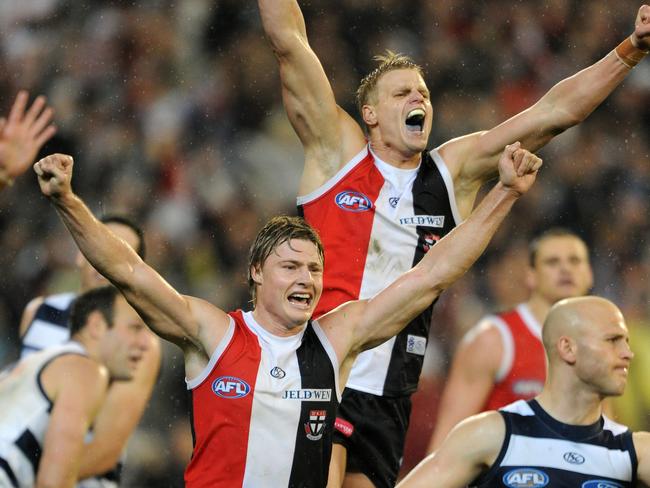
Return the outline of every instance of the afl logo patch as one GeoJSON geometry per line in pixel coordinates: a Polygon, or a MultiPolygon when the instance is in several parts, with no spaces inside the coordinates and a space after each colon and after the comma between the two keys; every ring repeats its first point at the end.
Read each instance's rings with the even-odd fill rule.
{"type": "Polygon", "coordinates": [[[227,399],[235,399],[245,397],[251,390],[249,385],[244,381],[236,377],[228,376],[223,376],[218,378],[213,382],[212,387],[213,392],[219,397],[227,399]]]}
{"type": "Polygon", "coordinates": [[[623,485],[612,481],[604,480],[589,480],[591,481],[584,482],[581,486],[581,488],[623,488],[623,485]]]}
{"type": "Polygon", "coordinates": [[[372,209],[372,203],[369,198],[360,192],[348,191],[344,191],[337,194],[335,198],[335,202],[338,207],[344,210],[352,212],[363,212],[372,209]]]}
{"type": "Polygon", "coordinates": [[[506,473],[503,478],[503,483],[510,488],[540,488],[548,485],[549,481],[549,478],[547,474],[539,470],[530,468],[520,468],[518,469],[512,470],[506,473]]]}

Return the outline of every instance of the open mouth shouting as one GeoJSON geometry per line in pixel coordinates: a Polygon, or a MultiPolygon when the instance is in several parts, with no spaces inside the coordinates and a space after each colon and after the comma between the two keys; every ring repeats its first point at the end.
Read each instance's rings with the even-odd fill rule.
{"type": "Polygon", "coordinates": [[[422,133],[424,128],[425,118],[425,111],[421,108],[415,108],[410,111],[407,115],[405,123],[406,124],[406,128],[409,132],[422,133]]]}
{"type": "Polygon", "coordinates": [[[313,299],[312,295],[306,292],[297,292],[290,294],[288,298],[289,302],[301,308],[308,309],[311,305],[313,299]]]}

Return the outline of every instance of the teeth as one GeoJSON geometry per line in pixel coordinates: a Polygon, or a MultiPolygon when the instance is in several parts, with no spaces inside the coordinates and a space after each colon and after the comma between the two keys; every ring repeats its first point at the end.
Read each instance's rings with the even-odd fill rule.
{"type": "Polygon", "coordinates": [[[417,108],[412,110],[407,114],[407,118],[409,118],[415,116],[419,116],[423,117],[426,115],[425,114],[424,110],[420,108],[417,108]]]}

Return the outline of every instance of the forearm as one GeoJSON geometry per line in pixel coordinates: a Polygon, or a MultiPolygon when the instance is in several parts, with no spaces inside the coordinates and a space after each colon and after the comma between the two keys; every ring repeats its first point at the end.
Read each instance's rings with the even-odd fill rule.
{"type": "Polygon", "coordinates": [[[473,264],[483,252],[519,196],[520,195],[506,187],[499,181],[495,186],[484,198],[468,218],[437,243],[425,256],[415,269],[420,268],[426,273],[426,279],[428,286],[441,290],[445,289],[462,276],[473,264]]]}
{"type": "Polygon", "coordinates": [[[632,70],[622,62],[612,51],[597,63],[556,84],[539,102],[540,108],[550,115],[549,125],[548,129],[556,133],[563,131],[581,122],[598,107],[625,78],[632,70]]]}
{"type": "Polygon", "coordinates": [[[121,239],[115,236],[106,226],[96,219],[80,198],[70,192],[51,200],[60,218],[71,234],[83,254],[97,271],[119,287],[127,287],[132,279],[134,266],[141,261],[134,250],[121,239]]]}
{"type": "Polygon", "coordinates": [[[282,56],[287,54],[295,47],[297,39],[301,39],[307,42],[305,22],[299,6],[296,0],[258,0],[260,13],[264,30],[277,56],[282,56]]]}

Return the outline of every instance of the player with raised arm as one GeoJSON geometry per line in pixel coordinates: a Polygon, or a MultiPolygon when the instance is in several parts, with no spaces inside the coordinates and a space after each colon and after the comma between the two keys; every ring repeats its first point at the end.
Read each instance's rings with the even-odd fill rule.
{"type": "Polygon", "coordinates": [[[506,147],[500,160],[500,180],[465,221],[433,248],[421,262],[370,299],[349,302],[313,322],[311,318],[322,292],[323,250],[317,233],[300,218],[275,217],[261,230],[251,248],[249,282],[255,306],[251,312],[226,312],[203,300],[179,294],[134,251],[95,218],[71,188],[73,158],[59,154],[46,157],[34,165],[42,192],[48,197],[90,264],[117,286],[154,332],[183,349],[188,388],[191,392],[194,451],[185,476],[187,487],[278,486],[324,487],[327,482],[335,407],[356,356],[362,351],[379,344],[395,335],[475,262],[518,197],[531,187],[541,160],[516,144],[506,147]]]}
{"type": "MultiPolygon", "coordinates": [[[[492,129],[456,138],[428,151],[427,144],[433,121],[433,112],[422,69],[408,58],[391,53],[379,58],[381,65],[363,79],[357,93],[357,102],[365,132],[353,118],[337,105],[331,85],[314,51],[309,46],[304,19],[296,0],[258,0],[264,29],[279,63],[284,106],[305,150],[305,164],[299,190],[298,205],[306,220],[322,234],[328,266],[324,275],[324,295],[314,314],[316,318],[348,300],[371,297],[418,261],[437,242],[471,213],[479,187],[497,174],[497,163],[503,146],[518,140],[529,151],[536,151],[560,133],[584,120],[625,78],[650,49],[650,6],[640,7],[633,34],[597,63],[556,84],[536,104],[492,129]]],[[[428,309],[394,339],[360,355],[348,381],[339,412],[332,467],[331,486],[340,486],[347,477],[346,486],[393,487],[399,469],[410,412],[410,396],[417,388],[432,312],[428,309]]]]}

